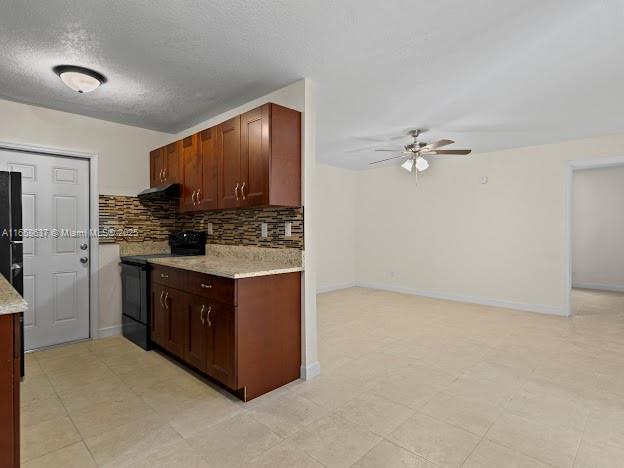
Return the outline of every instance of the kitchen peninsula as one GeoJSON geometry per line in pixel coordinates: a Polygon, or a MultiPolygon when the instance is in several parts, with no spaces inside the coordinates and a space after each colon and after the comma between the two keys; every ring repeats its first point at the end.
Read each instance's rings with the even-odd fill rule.
{"type": "Polygon", "coordinates": [[[151,258],[151,306],[150,335],[153,343],[191,367],[229,389],[245,402],[299,378],[301,358],[301,252],[294,249],[275,249],[254,247],[213,245],[208,244],[205,256],[151,258]]]}

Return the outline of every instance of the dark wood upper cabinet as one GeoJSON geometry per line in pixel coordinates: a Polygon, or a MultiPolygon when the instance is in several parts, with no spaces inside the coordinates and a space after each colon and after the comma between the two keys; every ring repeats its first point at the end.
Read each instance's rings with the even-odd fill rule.
{"type": "Polygon", "coordinates": [[[236,208],[241,206],[240,188],[242,183],[241,178],[241,160],[240,117],[239,115],[217,126],[218,179],[219,189],[218,208],[236,208]]]}
{"type": "Polygon", "coordinates": [[[181,144],[182,148],[182,184],[180,200],[180,207],[182,211],[190,211],[197,208],[197,197],[201,187],[202,179],[202,168],[201,157],[198,139],[198,134],[183,139],[181,144]]]}
{"type": "Polygon", "coordinates": [[[268,104],[241,115],[241,202],[241,206],[257,206],[268,205],[269,199],[270,140],[270,105],[268,104]]]}
{"type": "Polygon", "coordinates": [[[180,182],[180,174],[182,142],[178,141],[164,147],[165,156],[164,161],[165,166],[163,172],[164,177],[163,182],[167,184],[171,183],[180,182]]]}
{"type": "Polygon", "coordinates": [[[150,187],[156,187],[162,185],[163,181],[164,155],[164,148],[159,148],[150,152],[150,187]]]}
{"type": "Polygon", "coordinates": [[[191,211],[270,206],[301,207],[301,112],[272,103],[268,103],[199,133],[150,152],[150,175],[151,187],[176,182],[182,183],[180,206],[182,211],[191,211]]]}
{"type": "Polygon", "coordinates": [[[242,182],[241,207],[269,206],[301,206],[301,116],[300,112],[273,103],[269,103],[241,115],[241,174],[242,182]]]}
{"type": "Polygon", "coordinates": [[[199,149],[201,160],[201,169],[202,177],[198,199],[198,208],[203,210],[218,209],[219,194],[218,177],[218,171],[219,165],[217,149],[217,127],[213,127],[199,132],[199,149]]]}

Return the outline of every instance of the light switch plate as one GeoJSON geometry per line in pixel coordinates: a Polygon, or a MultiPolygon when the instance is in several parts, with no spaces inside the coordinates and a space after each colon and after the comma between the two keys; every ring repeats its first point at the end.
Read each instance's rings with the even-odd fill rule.
{"type": "Polygon", "coordinates": [[[285,222],[285,237],[291,237],[292,235],[292,222],[285,222]]]}
{"type": "Polygon", "coordinates": [[[265,238],[268,237],[268,227],[267,223],[263,222],[262,224],[261,222],[261,237],[265,238]]]}
{"type": "Polygon", "coordinates": [[[207,234],[209,235],[213,235],[213,225],[212,223],[208,223],[207,226],[207,234]]]}

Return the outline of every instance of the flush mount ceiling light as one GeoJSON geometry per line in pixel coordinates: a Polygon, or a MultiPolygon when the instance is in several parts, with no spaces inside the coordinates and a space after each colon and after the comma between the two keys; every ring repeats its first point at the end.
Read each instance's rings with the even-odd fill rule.
{"type": "Polygon", "coordinates": [[[79,93],[88,93],[93,91],[106,82],[106,78],[101,74],[93,70],[83,67],[68,65],[60,65],[53,68],[53,70],[68,87],[79,93]]]}

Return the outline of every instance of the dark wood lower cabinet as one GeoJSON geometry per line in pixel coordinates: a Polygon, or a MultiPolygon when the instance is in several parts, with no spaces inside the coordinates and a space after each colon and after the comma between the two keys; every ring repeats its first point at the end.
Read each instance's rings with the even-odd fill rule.
{"type": "Polygon", "coordinates": [[[152,275],[152,313],[151,340],[161,348],[177,357],[190,366],[220,383],[247,401],[299,378],[301,358],[301,273],[291,273],[235,280],[170,268],[152,275]]]}
{"type": "Polygon", "coordinates": [[[0,468],[20,467],[20,353],[21,347],[20,314],[0,315],[0,468]]]}

